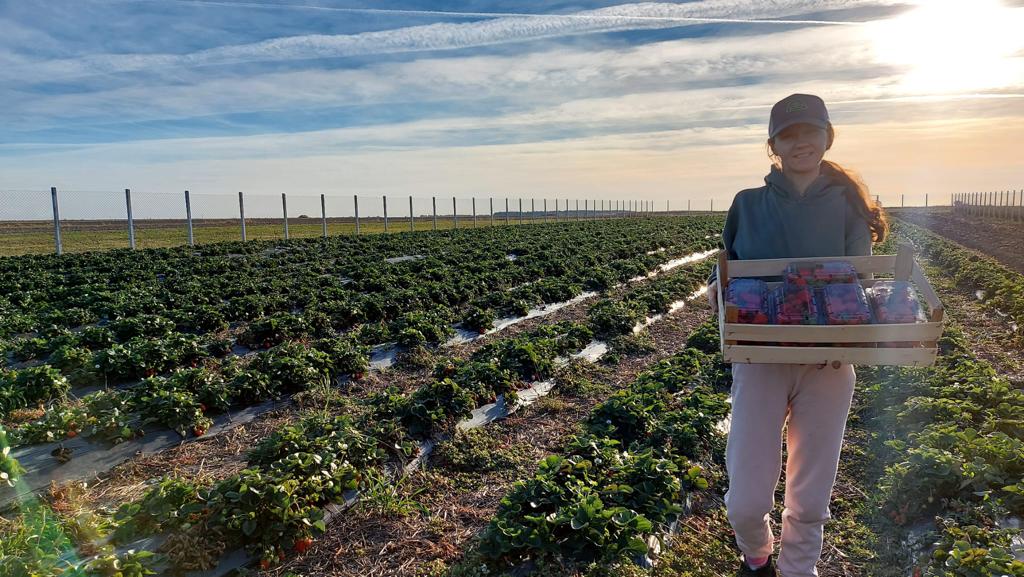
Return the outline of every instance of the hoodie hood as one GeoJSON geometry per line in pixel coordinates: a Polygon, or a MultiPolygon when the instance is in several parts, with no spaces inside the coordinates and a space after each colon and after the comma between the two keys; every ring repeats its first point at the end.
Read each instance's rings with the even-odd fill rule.
{"type": "Polygon", "coordinates": [[[828,197],[834,194],[841,194],[846,187],[838,183],[834,173],[826,164],[822,164],[820,174],[808,187],[803,195],[799,195],[792,184],[778,167],[772,165],[770,172],[764,179],[769,192],[781,200],[788,202],[813,202],[824,197],[828,197]]]}

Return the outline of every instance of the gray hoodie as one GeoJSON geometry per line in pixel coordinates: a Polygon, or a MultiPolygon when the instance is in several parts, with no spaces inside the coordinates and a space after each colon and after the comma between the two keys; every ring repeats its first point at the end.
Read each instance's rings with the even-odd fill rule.
{"type": "MultiPolygon", "coordinates": [[[[741,191],[734,197],[722,235],[724,245],[730,260],[867,255],[871,255],[871,233],[865,217],[849,202],[844,191],[846,186],[836,172],[826,165],[821,166],[821,175],[810,184],[803,196],[798,195],[791,184],[777,167],[773,167],[765,179],[765,186],[741,191]]],[[[708,283],[715,279],[717,271],[713,270],[708,283]]]]}

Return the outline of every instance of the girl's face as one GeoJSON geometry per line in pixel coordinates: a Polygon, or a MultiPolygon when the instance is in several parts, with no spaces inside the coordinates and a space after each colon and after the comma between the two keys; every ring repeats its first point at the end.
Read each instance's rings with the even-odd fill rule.
{"type": "Polygon", "coordinates": [[[770,144],[773,151],[780,159],[782,166],[783,172],[798,173],[807,173],[817,171],[825,152],[830,146],[827,130],[810,124],[800,123],[789,126],[776,135],[770,144]]]}

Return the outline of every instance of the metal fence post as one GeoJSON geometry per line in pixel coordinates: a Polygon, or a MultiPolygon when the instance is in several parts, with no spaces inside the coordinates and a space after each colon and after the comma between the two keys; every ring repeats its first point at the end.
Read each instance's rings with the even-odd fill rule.
{"type": "Polygon", "coordinates": [[[409,216],[410,232],[415,231],[414,213],[413,198],[410,194],[409,199],[409,216]]]}
{"type": "Polygon", "coordinates": [[[433,224],[433,230],[436,231],[437,229],[437,214],[436,197],[432,197],[433,224]]]}
{"type": "Polygon", "coordinates": [[[519,201],[519,209],[518,213],[519,219],[519,224],[522,225],[524,224],[523,213],[523,200],[520,196],[519,201]]]}
{"type": "Polygon", "coordinates": [[[52,207],[53,212],[54,228],[55,250],[57,255],[63,255],[63,250],[62,239],[60,221],[57,190],[56,187],[51,187],[52,207]]]}
{"type": "Polygon", "coordinates": [[[321,202],[322,222],[322,233],[324,238],[328,238],[328,231],[326,209],[325,199],[325,195],[321,193],[320,198],[321,202]]]}
{"type": "Polygon", "coordinates": [[[289,225],[287,209],[286,193],[282,193],[282,205],[284,228],[284,236],[285,240],[289,240],[290,237],[289,232],[289,225]]]}
{"type": "Polygon", "coordinates": [[[458,227],[457,204],[456,196],[455,198],[453,195],[453,216],[454,228],[457,229],[458,227]]]}
{"type": "Polygon", "coordinates": [[[926,193],[925,198],[925,207],[927,208],[929,205],[929,195],[930,194],[926,193]]]}
{"type": "Polygon", "coordinates": [[[577,198],[575,202],[576,210],[576,220],[579,221],[580,219],[579,206],[579,202],[577,198]]]}
{"type": "Polygon", "coordinates": [[[475,201],[475,196],[471,198],[472,206],[473,228],[477,228],[477,217],[475,201]]]}
{"type": "Polygon", "coordinates": [[[492,228],[494,225],[494,216],[493,201],[493,197],[489,197],[489,224],[492,228]]]}
{"type": "Polygon", "coordinates": [[[354,195],[354,205],[355,227],[355,233],[356,235],[360,234],[360,223],[358,203],[358,195],[354,195]]]}
{"type": "Polygon", "coordinates": [[[383,214],[384,228],[384,232],[388,232],[388,220],[387,203],[387,199],[386,195],[382,195],[383,203],[383,214]]]}
{"type": "Polygon", "coordinates": [[[547,203],[546,199],[547,198],[543,199],[543,222],[547,224],[548,218],[547,203]]]}
{"type": "Polygon", "coordinates": [[[241,228],[241,239],[244,243],[247,240],[246,235],[246,225],[245,220],[244,205],[243,192],[239,191],[238,195],[239,199],[240,220],[241,228]]]}
{"type": "Polygon", "coordinates": [[[505,224],[508,225],[510,224],[509,205],[509,201],[508,197],[506,197],[505,202],[505,224]]]}
{"type": "Polygon", "coordinates": [[[187,226],[188,240],[188,244],[190,247],[194,246],[194,242],[193,225],[190,198],[190,194],[187,189],[184,194],[185,198],[185,203],[187,226]]]}
{"type": "Polygon", "coordinates": [[[132,210],[131,196],[130,189],[126,188],[125,191],[128,226],[129,245],[131,249],[135,249],[136,247],[133,215],[132,210]]]}
{"type": "Polygon", "coordinates": [[[535,199],[531,198],[531,224],[536,224],[536,220],[535,199]]]}

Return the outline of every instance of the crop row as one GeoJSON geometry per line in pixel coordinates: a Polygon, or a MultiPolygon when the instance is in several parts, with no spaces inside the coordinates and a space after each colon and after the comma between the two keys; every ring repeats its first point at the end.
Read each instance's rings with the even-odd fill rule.
{"type": "MultiPolygon", "coordinates": [[[[1002,527],[1001,522],[1010,517],[1024,517],[1024,392],[972,353],[968,339],[951,321],[946,323],[936,364],[927,368],[867,367],[860,369],[860,379],[869,385],[864,392],[868,408],[867,425],[886,434],[875,438],[872,453],[882,475],[871,499],[897,532],[914,535],[929,526],[902,554],[914,557],[907,562],[923,569],[923,575],[939,577],[968,577],[1024,576],[1024,563],[1014,560],[1012,541],[1022,537],[1022,530],[1002,527]]],[[[982,258],[917,227],[899,222],[897,234],[910,240],[939,267],[949,267],[956,281],[971,288],[990,287],[1015,275],[997,263],[982,258]]],[[[1012,300],[1000,301],[1000,309],[1012,300]]]]}
{"type": "Polygon", "coordinates": [[[969,575],[974,576],[1024,575],[1024,564],[1014,561],[1009,543],[1021,530],[999,529],[997,519],[1024,516],[1024,393],[996,374],[989,364],[974,357],[965,338],[954,326],[948,324],[940,345],[942,352],[935,366],[926,369],[864,368],[864,381],[872,384],[866,393],[874,412],[871,419],[886,431],[888,440],[876,447],[876,458],[888,464],[878,484],[880,509],[896,526],[907,527],[940,516],[937,528],[923,539],[931,559],[912,563],[929,566],[928,574],[946,577],[969,575]]]}
{"type": "Polygon", "coordinates": [[[545,574],[555,569],[583,568],[589,564],[605,567],[654,555],[660,540],[685,510],[688,491],[706,489],[709,482],[701,462],[708,463],[724,446],[724,436],[715,427],[730,411],[722,388],[728,387],[727,369],[717,353],[717,328],[709,322],[691,334],[683,351],[645,370],[631,384],[595,408],[560,453],[542,460],[533,478],[517,482],[501,502],[495,516],[481,536],[478,546],[463,563],[474,574],[501,574],[505,571],[545,574]]]}
{"type": "Polygon", "coordinates": [[[1024,276],[1008,269],[992,258],[980,255],[919,226],[899,221],[894,228],[895,232],[913,242],[919,251],[952,277],[956,283],[972,290],[981,290],[983,303],[1007,315],[1020,326],[1024,326],[1024,276]]]}

